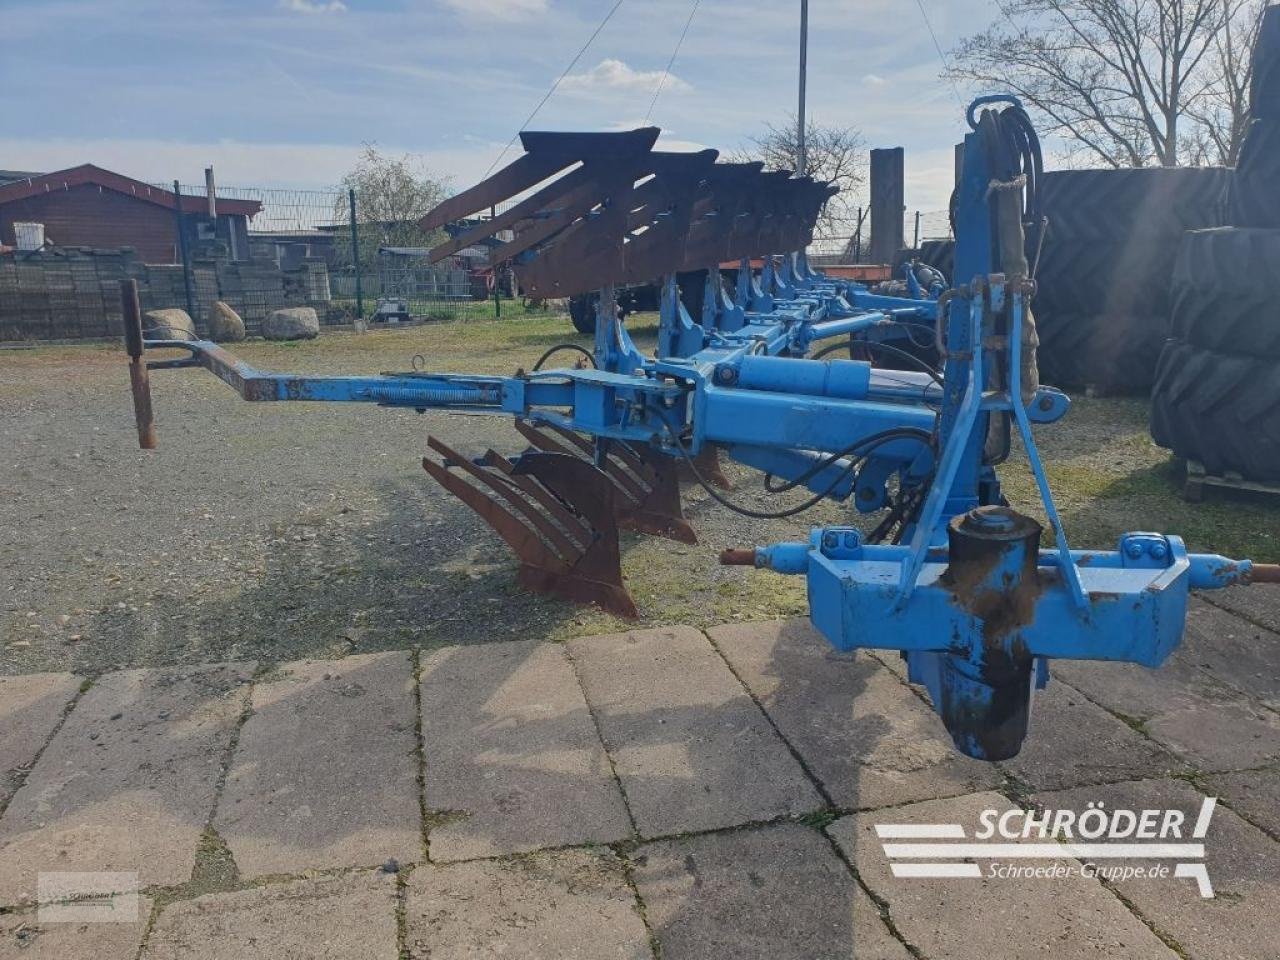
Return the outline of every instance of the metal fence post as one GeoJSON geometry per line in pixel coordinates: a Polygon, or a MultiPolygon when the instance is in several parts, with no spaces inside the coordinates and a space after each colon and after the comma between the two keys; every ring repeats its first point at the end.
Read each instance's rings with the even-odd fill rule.
{"type": "Polygon", "coordinates": [[[913,249],[918,250],[920,245],[920,236],[921,212],[917,210],[915,213],[913,249]]]}
{"type": "Polygon", "coordinates": [[[350,228],[355,274],[355,290],[357,305],[357,317],[363,320],[363,297],[358,227],[357,225],[356,194],[354,189],[349,189],[350,228]]]}
{"type": "MultiPolygon", "coordinates": [[[[495,319],[501,319],[501,301],[500,278],[497,264],[491,264],[491,268],[494,287],[493,293],[495,309],[495,319]]],[[[491,206],[491,219],[496,219],[496,205],[491,206]]]]}
{"type": "Polygon", "coordinates": [[[194,308],[194,299],[190,260],[187,241],[183,219],[182,200],[179,181],[175,179],[173,186],[175,201],[175,218],[180,254],[183,270],[186,306],[188,315],[194,324],[197,318],[194,308]]]}

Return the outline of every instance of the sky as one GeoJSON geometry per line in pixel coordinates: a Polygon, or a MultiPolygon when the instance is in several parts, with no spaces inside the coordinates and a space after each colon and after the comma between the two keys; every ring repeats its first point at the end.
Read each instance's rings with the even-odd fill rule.
{"type": "MultiPolygon", "coordinates": [[[[425,168],[460,190],[480,179],[616,0],[0,0],[0,169],[50,171],[89,162],[150,182],[201,182],[205,166],[214,164],[220,186],[330,188],[352,167],[365,142],[387,153],[419,155],[425,168]]],[[[960,91],[938,78],[941,62],[916,0],[811,0],[808,111],[814,122],[859,128],[869,146],[906,147],[907,209],[945,210],[952,177],[952,147],[964,134],[960,91]]],[[[727,154],[795,112],[799,0],[702,0],[648,122],[664,129],[661,145],[674,149],[712,146],[727,154]]],[[[529,129],[622,130],[643,124],[693,0],[625,0],[532,123],[529,129]]],[[[992,18],[990,0],[920,0],[944,49],[992,18]]]]}

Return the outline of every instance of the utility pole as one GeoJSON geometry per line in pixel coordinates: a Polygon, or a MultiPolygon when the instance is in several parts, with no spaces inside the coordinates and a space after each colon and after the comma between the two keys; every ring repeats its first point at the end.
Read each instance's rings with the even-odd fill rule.
{"type": "Polygon", "coordinates": [[[807,67],[808,15],[808,0],[801,0],[798,115],[797,150],[798,169],[796,172],[798,176],[805,176],[807,172],[806,129],[806,89],[807,67]]]}

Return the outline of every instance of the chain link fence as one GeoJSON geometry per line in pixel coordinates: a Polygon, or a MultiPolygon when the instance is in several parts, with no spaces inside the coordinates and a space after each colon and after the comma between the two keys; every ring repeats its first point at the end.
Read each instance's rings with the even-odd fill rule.
{"type": "MultiPolygon", "coordinates": [[[[848,215],[831,219],[821,226],[810,249],[810,262],[816,265],[859,264],[868,261],[871,242],[869,213],[864,206],[850,210],[848,215]]],[[[949,211],[924,211],[904,210],[903,241],[905,249],[917,249],[922,241],[953,239],[949,211]]]]}

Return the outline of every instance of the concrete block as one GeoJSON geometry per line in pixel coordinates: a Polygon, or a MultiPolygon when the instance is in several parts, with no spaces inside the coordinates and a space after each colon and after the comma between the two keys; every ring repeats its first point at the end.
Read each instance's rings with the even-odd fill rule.
{"type": "Polygon", "coordinates": [[[1038,789],[1052,789],[1132,778],[1164,776],[1186,770],[1186,763],[1110,713],[1094,704],[1063,681],[1051,680],[1047,688],[1035,693],[1030,732],[1018,756],[1004,764],[1005,768],[1026,783],[1038,789]]]}
{"type": "Polygon", "coordinates": [[[253,689],[253,712],[242,730],[215,818],[215,827],[226,842],[244,878],[328,868],[376,866],[391,858],[406,863],[418,860],[423,852],[417,780],[416,713],[411,659],[405,652],[346,657],[337,661],[305,661],[285,665],[253,689]]]}
{"type": "Polygon", "coordinates": [[[762,821],[818,809],[824,803],[797,762],[703,634],[687,627],[671,627],[571,640],[569,648],[641,835],[648,837],[762,821]]]}
{"type": "MultiPolygon", "coordinates": [[[[1280,956],[1280,926],[1275,918],[1280,899],[1280,844],[1218,804],[1203,842],[1208,872],[1216,897],[1203,899],[1194,880],[1145,878],[1116,881],[1116,888],[1155,928],[1175,940],[1192,960],[1225,960],[1231,958],[1266,960],[1280,956]]],[[[1086,802],[1104,802],[1107,809],[1177,809],[1184,813],[1188,829],[1183,831],[1183,840],[1200,813],[1204,797],[1183,780],[1149,780],[1039,795],[1034,799],[1043,805],[1083,810],[1086,802]]],[[[1155,860],[1126,860],[1125,864],[1152,866],[1155,860]]]]}
{"type": "Polygon", "coordinates": [[[66,708],[79,690],[81,679],[69,673],[44,673],[0,677],[0,809],[17,787],[23,772],[33,763],[61,721],[66,708]]]}
{"type": "Polygon", "coordinates": [[[589,842],[608,843],[630,837],[632,826],[579,685],[562,646],[531,641],[447,648],[423,653],[421,675],[426,807],[437,817],[429,832],[431,855],[437,861],[465,859],[589,842]]]}
{"type": "Polygon", "coordinates": [[[38,921],[35,910],[20,913],[0,914],[0,960],[135,960],[151,912],[152,900],[139,896],[137,918],[129,922],[101,923],[60,922],[42,923],[38,921]]]}
{"type": "Polygon", "coordinates": [[[409,956],[415,960],[621,960],[648,960],[651,956],[648,935],[619,860],[607,851],[572,850],[502,860],[423,866],[415,869],[408,881],[405,924],[409,956]]]}
{"type": "Polygon", "coordinates": [[[906,960],[910,955],[883,922],[874,903],[863,892],[820,831],[798,824],[778,824],[760,828],[673,839],[644,845],[633,854],[635,880],[655,937],[661,945],[663,960],[739,960],[744,957],[773,960],[855,960],[906,960]]]}
{"type": "Polygon", "coordinates": [[[854,656],[837,652],[804,620],[716,626],[707,633],[780,730],[840,807],[868,808],[972,792],[1000,784],[1003,776],[995,766],[960,755],[936,715],[876,660],[865,654],[854,656]]]}
{"type": "MultiPolygon", "coordinates": [[[[1095,960],[1099,957],[1124,957],[1128,960],[1176,960],[1176,955],[1097,880],[1075,876],[1061,880],[1000,878],[989,876],[992,860],[975,860],[983,874],[980,878],[918,878],[893,876],[874,828],[876,824],[961,824],[971,840],[983,809],[1008,810],[1014,805],[997,793],[981,793],[965,797],[916,803],[888,811],[856,814],[838,821],[827,828],[871,891],[888,903],[889,916],[904,939],[924,956],[961,960],[1037,960],[1050,954],[1055,960],[1095,960]]],[[[1078,868],[1078,862],[1065,857],[1062,863],[1078,868]]]]}
{"type": "Polygon", "coordinates": [[[236,892],[213,894],[169,905],[160,912],[140,960],[398,960],[395,876],[375,871],[275,884],[236,892]]]}
{"type": "Polygon", "coordinates": [[[179,884],[190,878],[199,841],[210,815],[227,748],[244,706],[253,664],[234,663],[198,667],[124,671],[104,676],[82,697],[0,819],[0,905],[34,900],[38,873],[44,871],[136,872],[142,886],[179,884]]]}

